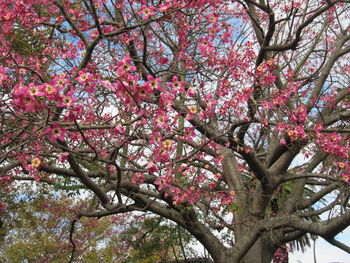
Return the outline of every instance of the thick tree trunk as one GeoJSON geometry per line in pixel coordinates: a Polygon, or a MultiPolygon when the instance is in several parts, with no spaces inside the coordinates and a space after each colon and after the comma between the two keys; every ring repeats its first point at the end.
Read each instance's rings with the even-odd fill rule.
{"type": "Polygon", "coordinates": [[[263,236],[263,237],[259,238],[240,262],[241,263],[270,263],[273,258],[275,252],[277,248],[276,247],[273,243],[271,239],[263,236]]]}
{"type": "Polygon", "coordinates": [[[259,239],[250,249],[247,253],[242,259],[238,259],[236,255],[223,254],[219,256],[214,259],[214,263],[271,263],[272,260],[276,249],[274,246],[271,246],[272,243],[264,243],[268,240],[259,239]]]}
{"type": "Polygon", "coordinates": [[[238,258],[238,255],[231,251],[231,253],[227,251],[228,252],[221,251],[215,255],[212,255],[213,259],[214,259],[214,263],[271,263],[276,250],[277,250],[277,246],[271,239],[269,235],[271,233],[266,233],[255,242],[255,243],[242,258],[238,258]]]}

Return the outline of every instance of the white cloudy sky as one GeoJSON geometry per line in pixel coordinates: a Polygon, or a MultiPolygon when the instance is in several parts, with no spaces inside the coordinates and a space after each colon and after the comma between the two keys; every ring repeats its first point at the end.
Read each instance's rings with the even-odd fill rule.
{"type": "MultiPolygon", "coordinates": [[[[320,237],[316,242],[315,252],[316,256],[316,261],[314,261],[313,251],[312,247],[307,250],[304,254],[301,252],[294,252],[291,256],[290,254],[289,263],[314,263],[312,262],[321,263],[333,263],[337,262],[346,263],[350,263],[350,254],[347,253],[338,248],[331,245],[320,237]]],[[[349,246],[350,244],[350,226],[344,232],[340,234],[338,240],[349,246]]]]}
{"type": "MultiPolygon", "coordinates": [[[[316,242],[315,252],[316,256],[316,261],[314,261],[314,253],[312,247],[307,250],[304,254],[300,251],[295,251],[289,258],[289,263],[346,263],[350,263],[350,254],[349,254],[342,250],[329,244],[329,243],[321,238],[319,238],[316,242]]],[[[336,239],[340,241],[349,246],[350,246],[350,225],[344,232],[338,235],[336,239]]],[[[296,156],[296,157],[292,164],[294,166],[302,164],[306,162],[311,158],[305,158],[300,154],[296,156]]],[[[326,214],[322,214],[324,215],[320,217],[325,217],[326,214]]]]}

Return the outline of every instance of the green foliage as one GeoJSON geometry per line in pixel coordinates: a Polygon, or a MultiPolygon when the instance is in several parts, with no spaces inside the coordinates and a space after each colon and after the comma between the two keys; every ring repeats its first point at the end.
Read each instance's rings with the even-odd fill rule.
{"type": "Polygon", "coordinates": [[[44,36],[48,37],[49,32],[48,31],[44,32],[40,32],[40,34],[33,34],[27,30],[20,28],[15,28],[12,35],[8,35],[7,38],[11,43],[11,47],[13,51],[23,56],[38,55],[42,54],[42,53],[46,46],[44,42],[43,43],[43,38],[44,36]]]}
{"type": "MultiPolygon", "coordinates": [[[[72,246],[69,237],[71,222],[80,211],[90,206],[85,200],[81,199],[72,200],[67,198],[67,192],[58,189],[65,188],[61,185],[47,186],[41,185],[35,189],[28,184],[22,183],[22,185],[13,188],[9,191],[3,187],[0,199],[7,203],[7,207],[1,215],[3,226],[0,230],[2,245],[0,249],[0,262],[8,263],[17,262],[42,262],[59,263],[68,262],[71,256],[72,246]]],[[[184,253],[190,256],[191,252],[188,247],[192,239],[190,234],[183,229],[158,217],[136,216],[132,222],[120,219],[116,221],[113,217],[93,218],[81,218],[76,225],[73,235],[73,239],[76,245],[75,262],[93,263],[98,262],[143,263],[152,263],[179,258],[183,258],[184,253]],[[185,252],[181,249],[183,245],[185,252]]],[[[72,189],[68,186],[70,194],[72,189]]]]}
{"type": "MultiPolygon", "coordinates": [[[[36,192],[29,188],[21,186],[21,190],[17,189],[12,189],[11,195],[6,196],[8,205],[1,217],[4,223],[1,231],[3,244],[0,248],[0,262],[22,262],[26,260],[30,262],[68,262],[71,255],[72,245],[69,240],[69,232],[72,221],[78,211],[87,205],[83,199],[76,203],[66,198],[63,192],[59,192],[49,189],[39,188],[36,192]]],[[[115,244],[106,242],[105,241],[107,234],[112,232],[113,228],[109,218],[104,218],[99,220],[95,218],[82,218],[78,223],[74,235],[77,240],[77,262],[96,262],[96,260],[103,262],[114,262],[113,254],[111,250],[115,244]]]]}
{"type": "Polygon", "coordinates": [[[170,223],[161,218],[146,218],[131,227],[120,236],[121,243],[128,244],[133,248],[129,254],[125,258],[121,263],[149,263],[160,262],[177,258],[183,258],[184,256],[189,256],[192,252],[189,246],[192,240],[190,234],[180,227],[170,223]],[[182,246],[185,248],[182,252],[182,246]]]}

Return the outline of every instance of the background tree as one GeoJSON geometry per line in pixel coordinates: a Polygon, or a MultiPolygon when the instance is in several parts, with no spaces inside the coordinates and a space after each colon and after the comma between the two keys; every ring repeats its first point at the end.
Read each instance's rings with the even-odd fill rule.
{"type": "Polygon", "coordinates": [[[92,194],[89,209],[81,209],[76,217],[101,217],[132,212],[152,213],[172,221],[186,230],[206,248],[214,262],[268,262],[290,242],[299,240],[299,244],[306,244],[310,235],[322,237],[330,243],[348,252],[350,248],[334,238],[350,224],[349,197],[349,68],[349,0],[307,1],[222,1],[218,0],[168,1],[127,0],[121,1],[96,0],[70,1],[9,1],[1,1],[1,64],[0,68],[1,100],[1,181],[6,183],[24,180],[83,188],[92,194]]]}
{"type": "Polygon", "coordinates": [[[147,262],[171,262],[184,257],[193,257],[194,253],[188,250],[182,252],[182,247],[188,247],[191,236],[174,225],[171,225],[160,218],[155,218],[149,215],[116,215],[99,219],[93,217],[89,218],[83,217],[74,227],[73,233],[72,224],[76,216],[83,208],[87,209],[88,202],[78,197],[76,192],[69,191],[68,196],[49,185],[43,186],[34,192],[31,184],[22,183],[19,189],[12,187],[10,194],[4,195],[7,206],[1,216],[3,224],[1,231],[1,241],[0,256],[1,262],[70,262],[72,255],[71,251],[74,245],[74,262],[132,262],[136,263],[147,262]],[[76,196],[74,201],[69,197],[76,196]]]}
{"type": "MultiPolygon", "coordinates": [[[[12,188],[12,193],[16,193],[16,196],[10,200],[8,194],[6,197],[8,206],[2,215],[3,224],[2,235],[2,245],[0,249],[0,257],[2,262],[68,262],[71,256],[72,246],[70,239],[70,234],[71,222],[82,207],[86,207],[86,202],[82,201],[78,204],[72,204],[72,200],[63,196],[53,189],[45,187],[47,189],[34,192],[31,185],[22,184],[20,189],[12,188]],[[52,191],[47,192],[48,188],[52,191]]],[[[108,238],[111,233],[114,237],[117,232],[113,227],[111,219],[107,218],[100,220],[93,218],[87,218],[81,220],[76,228],[75,235],[80,238],[76,245],[76,259],[81,262],[93,262],[97,260],[111,262],[115,256],[113,252],[115,246],[114,242],[115,238],[108,238]]]]}

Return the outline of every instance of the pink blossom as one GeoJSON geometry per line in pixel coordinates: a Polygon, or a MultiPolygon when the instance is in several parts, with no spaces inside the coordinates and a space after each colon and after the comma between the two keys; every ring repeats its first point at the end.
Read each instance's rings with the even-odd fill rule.
{"type": "Polygon", "coordinates": [[[178,77],[177,76],[173,76],[172,80],[173,81],[167,84],[171,89],[171,93],[175,95],[178,93],[184,93],[185,89],[186,82],[184,81],[179,81],[178,77]]]}
{"type": "Polygon", "coordinates": [[[147,7],[146,5],[142,5],[141,10],[137,13],[144,16],[143,17],[144,19],[148,19],[149,17],[154,15],[155,14],[154,9],[154,7],[152,6],[147,7]]]}
{"type": "Polygon", "coordinates": [[[59,161],[59,162],[63,163],[68,159],[69,153],[68,152],[64,152],[60,154],[58,159],[59,161]]]}
{"type": "Polygon", "coordinates": [[[87,82],[92,80],[92,75],[83,70],[81,70],[80,72],[79,70],[79,75],[76,79],[80,84],[84,84],[87,83],[87,82]]]}
{"type": "Polygon", "coordinates": [[[2,85],[3,81],[7,80],[8,78],[7,72],[9,69],[9,68],[1,66],[0,67],[0,85],[2,85]]]}
{"type": "Polygon", "coordinates": [[[6,207],[6,204],[2,202],[0,202],[0,213],[3,212],[6,207]]]}
{"type": "Polygon", "coordinates": [[[190,97],[195,97],[195,92],[193,88],[189,88],[187,91],[187,96],[190,97]]]}
{"type": "Polygon", "coordinates": [[[158,167],[154,162],[150,161],[147,165],[146,168],[148,172],[148,173],[152,174],[158,171],[158,167]]]}
{"type": "Polygon", "coordinates": [[[134,176],[132,176],[131,181],[134,184],[139,184],[144,182],[145,178],[144,174],[139,172],[135,173],[134,176]]]}
{"type": "Polygon", "coordinates": [[[64,140],[64,136],[66,132],[67,131],[63,128],[60,128],[58,123],[54,123],[52,126],[46,129],[45,133],[49,135],[50,141],[53,142],[57,140],[64,140]]]}

